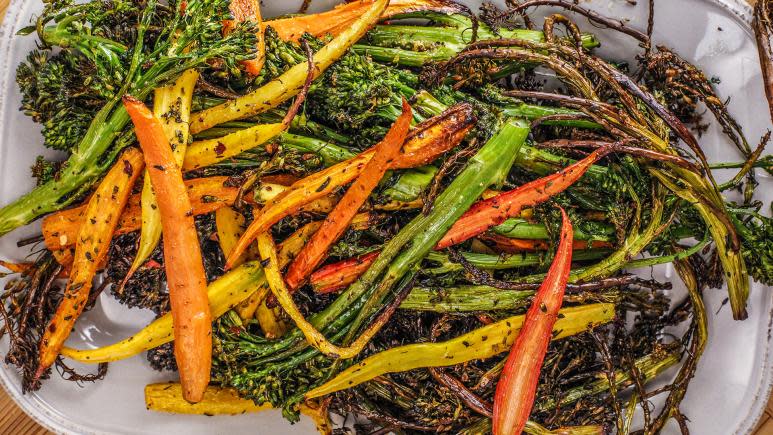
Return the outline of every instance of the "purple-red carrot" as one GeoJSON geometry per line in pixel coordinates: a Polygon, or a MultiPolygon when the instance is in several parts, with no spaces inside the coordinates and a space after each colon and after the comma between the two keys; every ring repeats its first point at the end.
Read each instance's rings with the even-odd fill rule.
{"type": "Polygon", "coordinates": [[[522,433],[532,409],[542,365],[562,303],[571,268],[573,236],[573,226],[562,208],[562,227],[559,245],[554,260],[527,313],[524,323],[507,359],[495,392],[492,425],[494,435],[517,435],[522,433]]]}

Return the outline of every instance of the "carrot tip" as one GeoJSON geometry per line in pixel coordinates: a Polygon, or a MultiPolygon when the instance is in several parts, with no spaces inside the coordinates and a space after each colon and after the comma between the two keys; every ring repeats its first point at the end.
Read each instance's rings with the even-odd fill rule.
{"type": "Polygon", "coordinates": [[[125,94],[124,96],[123,94],[122,100],[124,103],[133,104],[142,103],[142,102],[133,96],[129,94],[125,94]]]}
{"type": "Polygon", "coordinates": [[[40,365],[36,371],[34,376],[33,377],[33,384],[37,384],[41,378],[48,368],[48,366],[46,366],[40,365]]]}

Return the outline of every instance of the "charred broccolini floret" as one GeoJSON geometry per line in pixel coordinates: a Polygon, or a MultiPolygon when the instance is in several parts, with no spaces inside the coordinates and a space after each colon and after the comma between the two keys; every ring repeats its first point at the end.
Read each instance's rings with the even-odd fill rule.
{"type": "Polygon", "coordinates": [[[42,125],[43,144],[48,148],[69,152],[81,140],[95,114],[105,102],[104,97],[91,87],[88,80],[83,80],[84,74],[92,65],[88,59],[63,53],[52,55],[45,51],[33,51],[28,56],[26,61],[17,67],[16,80],[22,95],[22,103],[21,110],[34,121],[42,125]]]}

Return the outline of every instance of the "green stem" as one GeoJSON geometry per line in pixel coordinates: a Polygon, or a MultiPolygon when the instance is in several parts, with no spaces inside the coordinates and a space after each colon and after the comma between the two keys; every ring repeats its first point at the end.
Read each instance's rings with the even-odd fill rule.
{"type": "MultiPolygon", "coordinates": [[[[414,288],[400,305],[400,309],[419,311],[428,311],[442,313],[480,312],[485,311],[519,310],[528,308],[535,291],[529,289],[524,291],[501,289],[484,285],[471,285],[467,286],[435,288],[414,288]]],[[[619,301],[619,293],[615,291],[608,291],[604,292],[594,292],[589,296],[581,296],[567,295],[564,302],[588,303],[592,302],[609,303],[615,303],[619,301]]]]}
{"type": "MultiPolygon", "coordinates": [[[[544,253],[533,253],[515,254],[507,256],[465,252],[461,254],[472,265],[485,270],[504,270],[544,265],[548,259],[544,253]]],[[[437,252],[430,252],[426,258],[427,260],[440,263],[439,267],[425,269],[424,272],[429,274],[437,275],[464,270],[461,264],[452,262],[447,255],[437,252]]],[[[584,261],[595,260],[606,257],[610,252],[608,249],[589,249],[576,252],[573,255],[573,261],[584,261]]]]}
{"type": "MultiPolygon", "coordinates": [[[[419,67],[431,62],[447,61],[462,50],[471,42],[472,32],[472,24],[469,18],[459,15],[442,16],[433,13],[432,19],[446,26],[398,25],[394,24],[377,26],[368,33],[361,44],[354,45],[354,50],[359,53],[369,55],[377,61],[395,63],[402,66],[419,67]]],[[[499,35],[494,34],[486,25],[481,24],[478,29],[478,41],[500,38],[519,39],[542,43],[545,39],[543,31],[524,29],[499,29],[499,35]]],[[[583,46],[588,49],[599,46],[599,42],[593,34],[584,34],[582,38],[583,46]]],[[[404,17],[419,18],[426,18],[426,14],[409,14],[404,17]]]]}
{"type": "MultiPolygon", "coordinates": [[[[496,226],[492,227],[492,231],[498,234],[517,239],[542,240],[548,240],[550,237],[546,226],[541,223],[533,223],[521,218],[510,218],[501,224],[496,226]]],[[[574,228],[574,240],[583,240],[614,241],[615,227],[609,224],[597,223],[602,232],[599,234],[589,234],[578,228],[574,228]]]]}

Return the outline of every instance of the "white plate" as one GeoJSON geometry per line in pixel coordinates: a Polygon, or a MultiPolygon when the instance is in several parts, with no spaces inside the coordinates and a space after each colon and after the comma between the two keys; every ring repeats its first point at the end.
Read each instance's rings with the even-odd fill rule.
{"type": "MultiPolygon", "coordinates": [[[[0,367],[0,380],[19,405],[44,426],[56,432],[78,434],[116,433],[127,434],[182,433],[188,434],[313,433],[314,426],[306,419],[294,426],[287,424],[276,411],[249,415],[210,417],[160,414],[145,411],[143,397],[143,385],[171,378],[151,369],[143,356],[111,364],[105,381],[81,386],[54,377],[37,393],[22,395],[16,370],[8,366],[0,367]]],[[[715,290],[706,293],[707,310],[713,314],[710,319],[710,342],[682,406],[693,434],[750,434],[762,413],[771,389],[773,374],[770,333],[772,298],[767,288],[754,283],[749,303],[750,318],[744,322],[732,322],[728,307],[720,308],[727,293],[715,290]]],[[[744,127],[750,141],[755,141],[770,125],[752,33],[749,29],[750,9],[743,0],[657,0],[655,41],[670,46],[687,59],[704,68],[708,75],[722,78],[719,87],[722,98],[731,97],[730,111],[744,127]]],[[[30,19],[41,6],[39,0],[12,0],[2,28],[0,52],[5,60],[0,66],[0,204],[6,204],[34,186],[28,170],[36,155],[44,153],[38,127],[19,111],[20,96],[13,78],[16,67],[35,43],[35,38],[15,36],[16,31],[30,23],[30,19]]],[[[95,308],[80,319],[68,344],[78,347],[93,347],[113,342],[130,334],[145,325],[152,318],[147,312],[126,309],[104,294],[95,308]]],[[[633,7],[625,0],[590,0],[585,4],[607,15],[631,20],[631,25],[643,30],[646,20],[646,0],[633,7]]],[[[601,52],[607,58],[624,58],[635,52],[635,44],[612,32],[594,28],[585,19],[577,19],[582,29],[598,33],[603,44],[601,52]]],[[[736,150],[713,125],[700,141],[711,161],[739,160],[736,150]]],[[[0,257],[20,260],[25,254],[14,246],[18,238],[39,232],[39,224],[14,231],[0,240],[0,257]]],[[[299,1],[267,0],[264,5],[267,16],[296,11],[299,1]]],[[[773,179],[761,175],[760,195],[767,205],[773,198],[773,179]]],[[[671,268],[666,267],[651,273],[662,279],[672,278],[671,268]]],[[[333,1],[316,0],[312,10],[326,10],[333,1]]],[[[676,426],[668,426],[665,433],[678,433],[676,426]]],[[[476,9],[480,2],[465,1],[476,9]]],[[[5,353],[8,344],[3,342],[0,352],[5,353]]]]}

